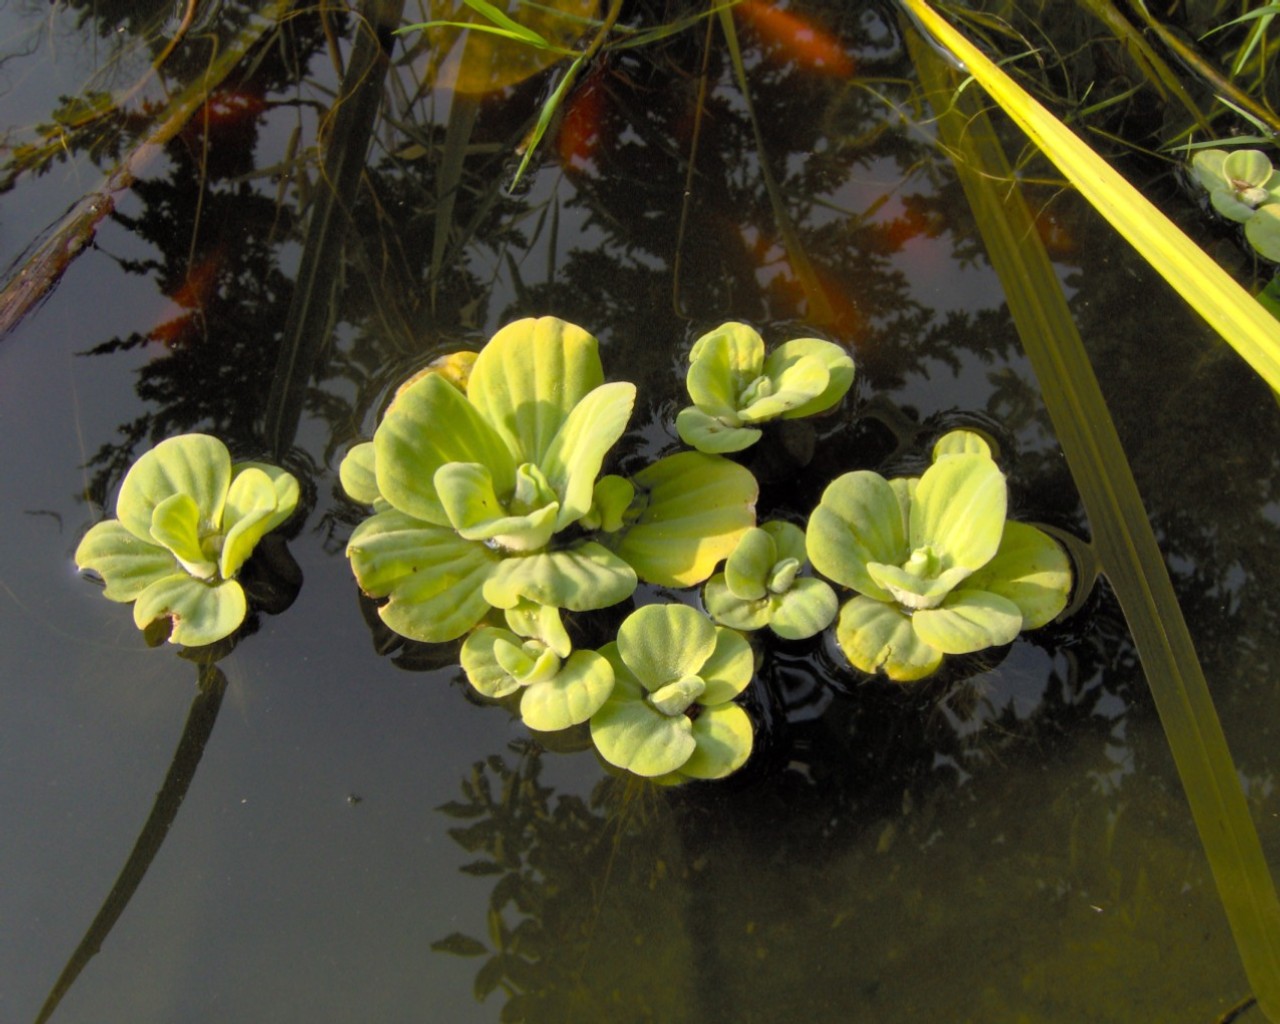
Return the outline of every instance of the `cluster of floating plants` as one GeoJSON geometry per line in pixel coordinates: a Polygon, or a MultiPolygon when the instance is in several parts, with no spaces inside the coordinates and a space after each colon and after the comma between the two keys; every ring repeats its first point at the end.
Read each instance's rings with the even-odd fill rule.
{"type": "Polygon", "coordinates": [[[1246,240],[1265,259],[1280,264],[1280,172],[1275,169],[1266,154],[1256,149],[1227,150],[1212,148],[1199,151],[1191,160],[1192,177],[1208,192],[1211,205],[1220,214],[1230,220],[1242,224],[1246,240]]]}
{"type": "MultiPolygon", "coordinates": [[[[905,682],[930,675],[946,657],[1010,643],[1020,631],[1043,625],[1062,612],[1072,581],[1067,556],[1057,542],[1035,527],[1007,520],[1007,482],[981,435],[955,430],[941,438],[922,477],[887,480],[872,471],[849,472],[830,483],[805,527],[779,519],[756,524],[757,479],[725,455],[754,445],[767,421],[813,415],[836,407],[853,384],[854,362],[839,346],[813,337],[788,341],[770,351],[748,325],[728,322],[698,339],[691,352],[686,384],[693,404],[677,416],[676,431],[694,449],[661,457],[629,476],[602,473],[632,414],[637,389],[629,382],[606,382],[595,337],[573,324],[548,316],[510,323],[477,353],[459,352],[439,359],[399,387],[370,440],[353,446],[340,465],[340,481],[349,497],[373,508],[348,539],[347,554],[357,581],[391,631],[412,640],[436,644],[461,639],[460,664],[476,692],[512,707],[528,727],[543,733],[581,727],[606,763],[664,783],[725,777],[746,763],[755,729],[738,699],[754,676],[758,654],[747,634],[764,629],[785,640],[811,639],[836,622],[836,642],[855,668],[905,682]],[[599,650],[574,646],[573,618],[629,602],[640,582],[687,593],[685,602],[647,603],[630,612],[599,650]]],[[[259,463],[232,464],[220,442],[200,434],[166,440],[138,461],[121,486],[117,520],[95,525],[77,550],[77,563],[102,575],[110,598],[134,602],[138,626],[168,617],[174,642],[198,646],[230,635],[246,614],[244,595],[233,577],[264,533],[285,521],[297,503],[297,484],[288,473],[259,463]]]]}

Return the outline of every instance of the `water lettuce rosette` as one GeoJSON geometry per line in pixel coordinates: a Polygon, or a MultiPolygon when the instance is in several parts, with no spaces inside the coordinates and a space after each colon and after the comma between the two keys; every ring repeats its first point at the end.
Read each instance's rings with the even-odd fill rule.
{"type": "Polygon", "coordinates": [[[716,626],[694,607],[675,605],[646,605],[630,615],[619,628],[616,640],[599,651],[612,665],[616,684],[604,705],[589,719],[592,739],[601,756],[613,766],[664,782],[721,778],[740,768],[752,751],[753,731],[748,714],[733,701],[749,684],[754,671],[754,653],[745,638],[734,630],[716,626]]]}
{"type": "Polygon", "coordinates": [[[680,411],[676,420],[677,431],[686,444],[708,454],[740,451],[754,444],[762,434],[759,424],[776,419],[792,419],[817,414],[834,406],[850,388],[855,374],[852,358],[839,345],[816,338],[801,338],[785,342],[766,354],[764,341],[758,332],[744,323],[727,322],[700,337],[692,347],[686,385],[693,405],[680,411]]]}
{"type": "Polygon", "coordinates": [[[525,602],[577,611],[602,608],[627,598],[636,586],[635,570],[595,540],[564,534],[597,507],[597,480],[606,454],[624,431],[635,400],[635,386],[627,382],[605,383],[596,339],[580,327],[552,317],[519,320],[498,331],[479,353],[465,376],[430,371],[399,390],[370,441],[352,448],[341,467],[341,480],[351,498],[373,504],[375,512],[353,532],[346,551],[363,592],[383,601],[378,613],[392,630],[414,639],[437,643],[462,636],[493,608],[511,609],[525,602]]]}
{"type": "Polygon", "coordinates": [[[708,580],[703,592],[704,607],[714,621],[735,629],[751,631],[767,627],[782,638],[797,640],[814,636],[830,624],[838,611],[838,598],[826,581],[799,575],[807,565],[804,530],[785,521],[769,521],[747,531],[726,561],[725,569],[708,580]]]}
{"type": "Polygon", "coordinates": [[[856,594],[840,608],[836,640],[849,661],[864,673],[884,672],[891,679],[908,682],[934,673],[946,655],[966,654],[1011,642],[1021,630],[1041,627],[1063,611],[1071,586],[1070,562],[1063,548],[1039,528],[1007,520],[1007,488],[1004,476],[981,442],[966,443],[977,436],[960,431],[936,450],[933,465],[919,478],[886,479],[872,471],[847,472],[827,487],[809,522],[805,542],[813,567],[856,594]]]}
{"type": "Polygon", "coordinates": [[[247,613],[247,598],[236,576],[262,537],[290,518],[300,497],[297,480],[281,468],[258,462],[233,463],[224,443],[204,434],[188,434],[166,439],[140,457],[125,476],[116,502],[117,519],[100,522],[89,530],[74,553],[78,567],[101,575],[109,600],[134,603],[134,621],[141,630],[164,618],[171,620],[170,642],[199,647],[226,638],[239,627],[247,613]]]}

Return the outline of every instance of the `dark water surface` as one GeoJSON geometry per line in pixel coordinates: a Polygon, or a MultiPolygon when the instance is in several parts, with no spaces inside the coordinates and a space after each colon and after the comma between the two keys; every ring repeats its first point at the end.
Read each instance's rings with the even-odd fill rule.
{"type": "MultiPolygon", "coordinates": [[[[761,731],[749,766],[727,783],[657,791],[609,777],[591,753],[543,751],[508,713],[473,700],[450,647],[398,646],[368,625],[342,549],[362,511],[341,497],[336,467],[349,444],[369,436],[390,390],[410,371],[523,315],[559,314],[598,335],[607,376],[637,382],[641,397],[619,460],[624,471],[679,445],[672,425],[691,339],[725,318],[750,320],[772,340],[817,333],[851,347],[860,376],[838,414],[750,456],[762,484],[760,519],[808,514],[827,480],[851,468],[900,469],[947,426],[977,422],[999,439],[1017,516],[1088,536],[1082,510],[953,173],[914,97],[914,74],[889,11],[832,1],[808,10],[854,64],[853,76],[816,69],[739,20],[755,112],[784,209],[813,269],[798,267],[770,201],[754,133],[719,32],[712,35],[694,178],[684,204],[706,25],[598,62],[514,195],[512,153],[549,89],[545,73],[473,99],[454,93],[412,35],[398,42],[365,172],[348,201],[354,228],[328,253],[334,320],[285,461],[304,482],[305,507],[286,533],[305,582],[292,608],[267,616],[220,663],[226,692],[176,818],[114,928],[64,997],[52,1020],[394,1022],[1162,1021],[1208,1024],[1249,992],[1130,639],[1105,586],[1072,618],[908,688],[856,676],[823,641],[772,649],[750,694],[761,731]]],[[[310,213],[323,193],[315,131],[338,86],[325,27],[349,61],[352,20],[307,10],[269,32],[211,106],[153,156],[44,304],[0,343],[0,1022],[33,1020],[127,861],[179,744],[201,670],[171,647],[148,649],[129,614],[76,574],[71,554],[133,460],[161,437],[194,429],[219,434],[241,458],[267,454],[261,429],[310,213]]],[[[1051,183],[1028,188],[1165,550],[1271,863],[1280,863],[1275,720],[1280,672],[1280,413],[1263,385],[1082,206],[1051,183]]],[[[96,88],[127,94],[178,24],[166,4],[0,4],[0,113],[9,165],[65,96],[96,88]]],[[[101,147],[71,141],[0,197],[0,260],[9,263],[134,147],[153,113],[194,80],[252,19],[225,0],[125,106],[140,118],[105,130],[101,147]]],[[[1200,213],[1159,179],[1151,187],[1193,231],[1200,213]]],[[[664,12],[636,3],[622,21],[656,25],[664,12]]]]}

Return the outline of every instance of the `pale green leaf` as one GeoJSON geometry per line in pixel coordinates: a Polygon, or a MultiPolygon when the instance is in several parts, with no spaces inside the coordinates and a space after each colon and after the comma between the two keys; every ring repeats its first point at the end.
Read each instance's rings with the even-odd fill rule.
{"type": "Polygon", "coordinates": [[[824,581],[806,577],[797,579],[789,591],[773,598],[773,608],[769,624],[774,633],[785,639],[796,640],[806,639],[815,635],[831,624],[837,614],[839,602],[834,590],[824,581]]]}
{"type": "Polygon", "coordinates": [[[785,366],[778,377],[765,377],[773,383],[769,394],[756,397],[738,411],[738,416],[743,423],[756,424],[780,417],[813,402],[827,390],[830,382],[830,375],[823,361],[815,356],[805,356],[785,366]]]}
{"type": "Polygon", "coordinates": [[[988,456],[962,453],[936,461],[922,476],[912,501],[909,542],[913,550],[928,545],[942,559],[944,569],[957,566],[973,571],[989,561],[998,548],[1006,517],[1007,487],[1003,473],[988,456]]]}
{"type": "Polygon", "coordinates": [[[706,688],[706,682],[697,675],[691,675],[666,684],[652,691],[649,696],[649,703],[662,714],[672,717],[682,715],[701,697],[706,688]]]}
{"type": "Polygon", "coordinates": [[[637,501],[644,508],[635,523],[608,541],[645,581],[666,586],[684,587],[699,584],[710,576],[719,562],[730,554],[745,531],[755,525],[756,480],[748,470],[722,457],[695,452],[683,452],[662,458],[636,474],[637,501]]]}
{"type": "Polygon", "coordinates": [[[993,559],[966,581],[963,588],[991,592],[1012,601],[1021,611],[1023,630],[1036,629],[1054,619],[1065,607],[1072,588],[1072,570],[1070,558],[1060,544],[1043,531],[1027,524],[1008,520],[999,549],[993,559]]]}
{"type": "Polygon", "coordinates": [[[141,539],[150,541],[153,512],[160,503],[178,494],[187,495],[195,504],[199,512],[201,536],[220,530],[224,504],[231,477],[231,460],[225,445],[215,438],[200,434],[186,434],[164,440],[142,455],[125,475],[117,502],[117,516],[126,529],[141,539]]]}
{"type": "Polygon", "coordinates": [[[428,374],[400,392],[388,409],[374,435],[376,483],[379,493],[398,511],[435,525],[449,524],[434,482],[437,470],[450,463],[477,463],[489,469],[496,492],[507,493],[513,489],[516,461],[506,443],[459,390],[439,374],[428,374]]]}
{"type": "Polygon", "coordinates": [[[868,674],[883,671],[890,679],[903,682],[916,680],[932,674],[941,664],[943,655],[941,651],[925,643],[913,630],[911,617],[894,605],[859,596],[845,603],[839,614],[836,633],[838,645],[854,667],[868,674]]]}
{"type": "Polygon", "coordinates": [[[743,389],[763,373],[765,350],[763,341],[758,332],[748,325],[737,322],[727,322],[698,338],[690,353],[690,367],[686,380],[687,390],[695,406],[710,416],[724,417],[736,425],[733,419],[739,410],[739,397],[743,389]]]}
{"type": "Polygon", "coordinates": [[[964,454],[975,454],[993,457],[992,449],[986,438],[974,431],[959,429],[948,432],[938,439],[933,448],[931,458],[934,463],[945,455],[964,454]]]}
{"type": "Polygon", "coordinates": [[[540,465],[573,408],[604,381],[596,339],[578,326],[553,317],[519,319],[498,331],[483,348],[473,366],[466,393],[472,404],[494,426],[519,461],[540,465]]]}
{"type": "Polygon", "coordinates": [[[868,573],[877,585],[881,587],[898,603],[908,609],[924,609],[936,607],[963,581],[970,575],[970,570],[958,566],[943,570],[934,576],[918,576],[901,567],[872,562],[867,565],[868,573]]]}
{"type": "Polygon", "coordinates": [[[806,548],[809,560],[816,570],[837,583],[877,600],[888,601],[892,596],[874,581],[867,570],[868,563],[901,564],[909,555],[906,528],[898,496],[888,481],[872,471],[861,470],[842,475],[828,485],[810,518],[806,532],[806,548]]]}
{"type": "Polygon", "coordinates": [[[773,538],[776,551],[776,560],[794,559],[802,563],[807,563],[807,556],[804,530],[792,523],[781,520],[772,520],[760,524],[760,528],[773,538]]]}
{"type": "Polygon", "coordinates": [[[1022,616],[1016,604],[996,594],[966,588],[953,594],[939,607],[915,612],[911,620],[913,628],[921,640],[945,654],[965,654],[1010,643],[1022,628],[1022,616]]]}
{"type": "Polygon", "coordinates": [[[618,382],[603,385],[593,390],[571,410],[539,466],[561,499],[560,513],[555,526],[558,531],[590,511],[596,482],[606,454],[621,436],[632,413],[636,392],[632,383],[618,382]]]}
{"type": "Polygon", "coordinates": [[[756,600],[745,600],[734,595],[727,586],[724,573],[718,573],[706,582],[703,592],[703,604],[709,616],[718,623],[739,630],[754,631],[765,627],[770,623],[772,599],[767,596],[756,600]]]}
{"type": "Polygon", "coordinates": [[[745,601],[759,600],[767,594],[770,574],[778,558],[777,546],[771,534],[757,526],[746,531],[725,563],[724,583],[735,597],[745,601]]]}
{"type": "Polygon", "coordinates": [[[817,358],[827,370],[827,382],[821,392],[811,399],[782,413],[782,419],[793,419],[815,415],[834,407],[850,389],[855,375],[854,361],[840,345],[817,338],[801,338],[785,342],[770,352],[764,363],[764,374],[779,381],[791,366],[803,359],[817,358]]]}
{"type": "Polygon", "coordinates": [[[742,767],[750,756],[753,744],[753,730],[750,718],[742,708],[733,704],[725,704],[703,710],[693,722],[694,752],[679,769],[680,774],[691,778],[707,780],[723,778],[742,767]]]}
{"type": "Polygon", "coordinates": [[[225,638],[235,631],[243,621],[247,612],[247,604],[244,592],[239,583],[233,580],[207,582],[183,575],[166,577],[155,582],[139,595],[134,605],[134,622],[141,630],[158,620],[168,618],[172,623],[169,642],[186,646],[203,646],[225,638]]]}
{"type": "Polygon", "coordinates": [[[701,695],[700,703],[705,706],[714,706],[730,701],[744,690],[752,679],[755,669],[755,654],[746,638],[734,629],[720,627],[715,629],[715,644],[711,653],[699,670],[699,674],[706,681],[706,691],[701,695]]]}
{"type": "Polygon", "coordinates": [[[526,514],[510,514],[495,492],[493,479],[488,467],[474,463],[453,462],[440,467],[435,474],[434,489],[450,525],[465,539],[480,541],[492,541],[505,550],[518,552],[533,551],[545,546],[555,531],[559,503],[553,501],[526,514]]]}
{"type": "Polygon", "coordinates": [[[521,689],[521,682],[513,676],[500,664],[494,648],[500,641],[519,645],[520,639],[509,631],[491,627],[476,630],[468,635],[461,648],[459,657],[460,663],[469,682],[479,693],[492,699],[501,699],[521,689]]]}
{"type": "Polygon", "coordinates": [[[152,539],[172,552],[188,573],[202,579],[208,579],[217,574],[217,562],[206,554],[201,542],[200,532],[202,524],[200,511],[194,499],[187,494],[176,493],[159,502],[153,509],[151,531],[152,539]]]}
{"type": "Polygon", "coordinates": [[[634,592],[637,582],[635,571],[623,560],[597,543],[588,541],[566,549],[504,557],[484,586],[484,595],[489,604],[499,608],[511,608],[522,602],[531,602],[576,611],[584,611],[607,607],[624,600],[634,592]]]}
{"type": "Polygon", "coordinates": [[[165,548],[137,537],[116,520],[106,520],[95,525],[84,535],[73,556],[79,569],[92,571],[101,576],[105,584],[104,596],[116,602],[130,602],[153,583],[171,576],[186,574],[172,553],[165,548]]]}
{"type": "Polygon", "coordinates": [[[691,406],[680,410],[676,418],[677,433],[685,443],[701,452],[712,454],[726,454],[744,450],[752,445],[763,435],[760,428],[729,425],[721,418],[707,413],[696,407],[691,406]]]}
{"type": "Polygon", "coordinates": [[[482,543],[461,539],[452,529],[422,522],[395,510],[379,512],[362,522],[352,534],[346,551],[361,589],[372,598],[389,598],[378,610],[385,624],[405,637],[428,642],[442,642],[462,636],[490,610],[482,592],[486,579],[496,570],[501,557],[482,543]]]}
{"type": "Polygon", "coordinates": [[[679,769],[694,752],[696,745],[693,735],[693,724],[687,716],[667,717],[648,704],[646,691],[622,663],[613,643],[601,650],[614,669],[615,683],[607,702],[590,718],[590,730],[593,742],[604,760],[615,766],[645,777],[661,776],[679,769]]]}
{"type": "Polygon", "coordinates": [[[1275,263],[1280,263],[1280,202],[1266,204],[1259,208],[1245,223],[1245,236],[1253,248],[1266,259],[1275,263]]]}
{"type": "MultiPolygon", "coordinates": [[[[231,487],[234,488],[236,480],[241,473],[252,470],[264,473],[271,481],[275,494],[275,508],[269,517],[268,524],[263,531],[263,535],[285,523],[295,512],[301,496],[300,486],[297,479],[286,470],[273,464],[254,461],[245,461],[233,465],[231,487]]],[[[224,511],[223,524],[224,532],[231,528],[224,511]]]]}
{"type": "Polygon", "coordinates": [[[1262,152],[1255,149],[1238,149],[1230,152],[1222,162],[1222,172],[1227,181],[1237,187],[1244,186],[1262,187],[1267,184],[1273,173],[1273,169],[1270,159],[1262,152]]]}
{"type": "Polygon", "coordinates": [[[629,615],[618,629],[617,646],[620,656],[632,674],[651,692],[686,676],[697,674],[717,646],[717,629],[705,615],[693,608],[683,605],[645,605],[629,615]]]}
{"type": "Polygon", "coordinates": [[[377,485],[375,448],[372,440],[354,445],[343,459],[339,468],[339,478],[344,491],[352,500],[366,504],[373,504],[382,497],[377,485]]]}
{"type": "Polygon", "coordinates": [[[529,685],[521,698],[520,711],[522,719],[529,728],[541,731],[553,731],[566,728],[586,721],[604,705],[614,687],[614,671],[608,660],[598,652],[582,650],[572,653],[552,680],[529,685]]]}
{"type": "Polygon", "coordinates": [[[571,640],[563,624],[559,608],[524,600],[509,608],[504,608],[504,616],[510,629],[521,636],[537,639],[561,658],[567,658],[572,648],[571,640]]]}
{"type": "Polygon", "coordinates": [[[635,491],[634,485],[624,477],[616,475],[608,475],[599,479],[594,485],[591,506],[588,513],[580,522],[585,529],[602,531],[611,533],[621,529],[624,524],[624,515],[634,499],[635,491]]]}
{"type": "MultiPolygon", "coordinates": [[[[225,580],[234,577],[264,535],[280,521],[277,512],[278,493],[276,483],[265,471],[255,466],[247,466],[239,469],[233,477],[228,493],[223,519],[225,534],[219,562],[219,573],[225,580]]],[[[294,487],[296,505],[296,481],[294,487]]]]}

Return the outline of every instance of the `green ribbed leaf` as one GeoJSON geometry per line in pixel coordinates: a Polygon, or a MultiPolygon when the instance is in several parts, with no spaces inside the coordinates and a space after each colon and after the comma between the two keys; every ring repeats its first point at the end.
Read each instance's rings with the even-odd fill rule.
{"type": "Polygon", "coordinates": [[[225,638],[238,628],[247,614],[247,604],[243,588],[234,580],[208,582],[184,575],[166,577],[154,583],[139,595],[134,605],[134,620],[139,629],[145,629],[155,621],[167,618],[173,622],[168,642],[187,646],[203,646],[225,638]]]}
{"type": "Polygon", "coordinates": [[[490,422],[519,461],[541,466],[548,451],[574,407],[604,381],[596,339],[580,327],[554,317],[526,318],[503,327],[488,341],[475,361],[467,387],[467,395],[474,407],[490,422]]]}
{"type": "Polygon", "coordinates": [[[695,452],[682,452],[661,459],[636,474],[637,501],[644,508],[635,523],[608,541],[617,553],[631,565],[642,579],[659,585],[680,587],[698,585],[710,576],[719,562],[731,553],[743,534],[755,524],[756,480],[748,470],[722,457],[695,452]]]}
{"type": "Polygon", "coordinates": [[[175,495],[186,495],[198,508],[200,524],[197,531],[201,535],[218,531],[221,525],[224,504],[232,473],[231,460],[225,445],[215,438],[200,434],[186,434],[164,440],[142,455],[125,475],[117,502],[117,517],[129,532],[144,540],[151,540],[152,517],[157,506],[175,495]]]}
{"type": "Polygon", "coordinates": [[[140,540],[117,520],[107,520],[94,525],[86,534],[77,547],[74,558],[78,568],[90,570],[101,576],[105,584],[104,597],[117,602],[132,602],[150,585],[167,577],[186,574],[170,550],[151,542],[140,540]]]}

